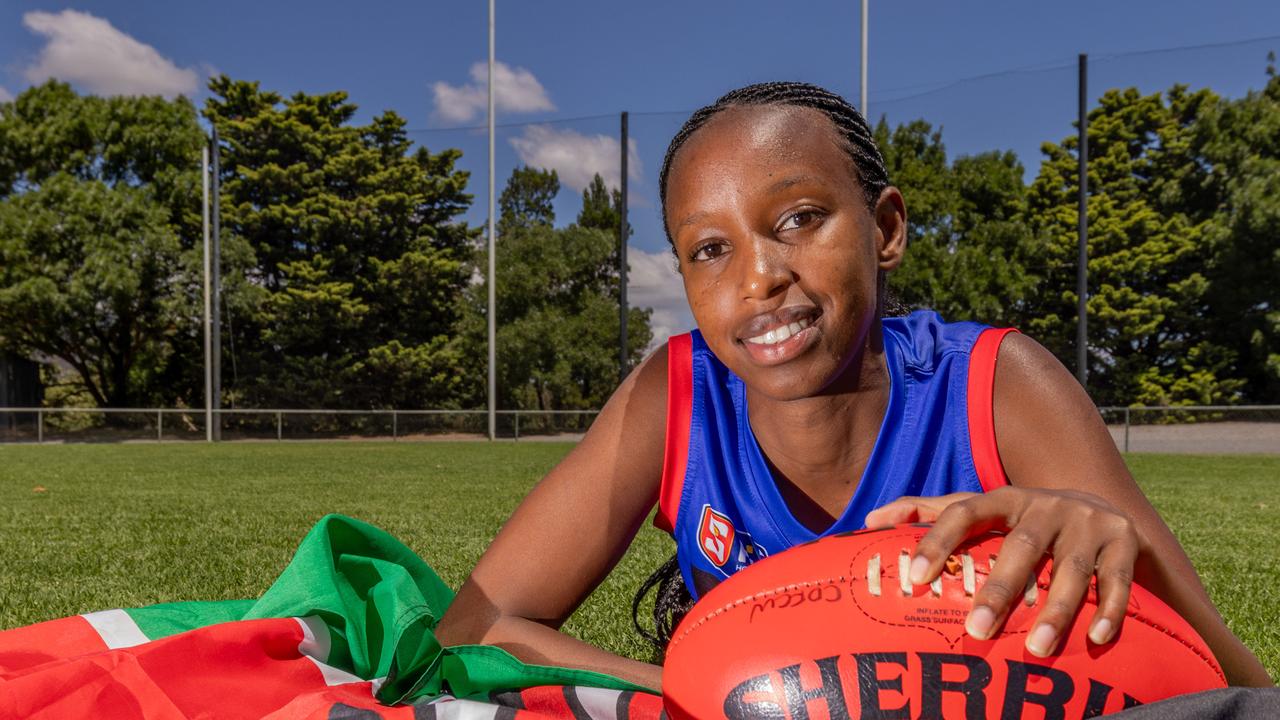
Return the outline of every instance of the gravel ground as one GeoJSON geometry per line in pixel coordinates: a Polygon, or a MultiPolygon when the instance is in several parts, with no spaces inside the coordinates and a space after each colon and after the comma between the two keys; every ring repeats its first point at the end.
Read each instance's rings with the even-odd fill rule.
{"type": "MultiPolygon", "coordinates": [[[[1280,455],[1280,423],[1214,422],[1170,425],[1134,425],[1129,427],[1128,452],[1192,454],[1257,454],[1280,455]]],[[[1125,450],[1125,426],[1112,424],[1109,429],[1119,448],[1125,450]]]]}

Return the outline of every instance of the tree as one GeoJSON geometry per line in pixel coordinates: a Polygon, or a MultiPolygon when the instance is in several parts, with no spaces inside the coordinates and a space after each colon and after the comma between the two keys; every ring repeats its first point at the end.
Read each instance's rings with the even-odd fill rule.
{"type": "MultiPolygon", "coordinates": [[[[504,231],[497,239],[497,336],[499,407],[514,409],[583,409],[600,407],[614,390],[618,381],[617,224],[613,222],[611,231],[578,223],[556,229],[549,202],[560,190],[555,172],[518,167],[500,197],[504,231]]],[[[485,378],[486,306],[487,292],[483,284],[475,284],[467,291],[460,328],[471,379],[485,378]]],[[[648,310],[631,308],[628,317],[628,349],[633,362],[638,362],[651,339],[648,310]]],[[[597,223],[611,222],[593,199],[603,191],[602,181],[594,195],[589,187],[579,217],[597,223]]],[[[484,385],[475,381],[470,394],[476,404],[484,401],[484,385]]],[[[480,266],[487,262],[482,251],[477,261],[480,266]]]]}
{"type": "Polygon", "coordinates": [[[223,231],[226,239],[241,241],[243,251],[232,260],[227,282],[245,288],[240,304],[227,308],[236,321],[228,329],[227,350],[235,349],[228,400],[258,406],[308,407],[451,406],[458,403],[459,382],[451,369],[457,360],[450,342],[456,320],[456,297],[466,283],[472,231],[458,218],[472,200],[464,191],[468,174],[454,168],[461,151],[434,153],[407,140],[404,120],[388,110],[364,126],[351,123],[357,109],[342,91],[285,98],[254,83],[222,77],[212,79],[205,114],[222,135],[223,231]]]}
{"type": "MultiPolygon", "coordinates": [[[[1212,262],[1212,248],[1206,237],[1208,223],[1188,201],[1189,191],[1200,184],[1192,131],[1198,118],[1218,101],[1212,93],[1175,87],[1166,94],[1141,95],[1136,89],[1107,91],[1089,115],[1089,391],[1099,404],[1229,403],[1238,399],[1242,382],[1233,375],[1234,352],[1212,340],[1207,302],[1210,279],[1203,272],[1212,262]]],[[[1074,365],[1076,315],[1077,137],[1043,145],[1045,158],[1029,197],[1031,216],[1044,256],[1044,282],[1030,313],[1029,330],[1069,365],[1074,365]]]]}
{"type": "Polygon", "coordinates": [[[1024,303],[1036,280],[1027,268],[1034,258],[1034,246],[1025,220],[1026,190],[1022,180],[1022,166],[1012,152],[989,152],[948,162],[940,131],[921,119],[896,127],[891,133],[883,119],[875,131],[892,181],[905,193],[908,218],[908,249],[902,265],[889,276],[889,286],[897,299],[910,308],[932,308],[950,320],[970,319],[997,324],[1018,324],[1023,319],[1024,303]]]}
{"type": "Polygon", "coordinates": [[[581,227],[599,229],[616,234],[621,224],[621,191],[615,188],[611,190],[607,188],[602,177],[597,173],[593,177],[591,184],[583,191],[582,207],[575,223],[581,227]]]}
{"type": "Polygon", "coordinates": [[[1213,342],[1234,354],[1244,397],[1256,403],[1280,403],[1280,191],[1280,81],[1272,56],[1265,87],[1242,98],[1213,104],[1196,119],[1193,142],[1205,161],[1194,166],[1202,170],[1190,185],[1209,197],[1196,203],[1211,219],[1204,235],[1213,255],[1206,273],[1210,284],[1205,299],[1209,315],[1220,320],[1208,326],[1213,342]]]}
{"type": "Polygon", "coordinates": [[[199,283],[199,156],[202,137],[193,106],[185,98],[79,96],[64,83],[50,81],[0,105],[0,347],[24,354],[38,353],[60,359],[73,368],[79,385],[102,407],[199,402],[199,385],[181,380],[197,376],[201,359],[176,350],[182,343],[198,336],[199,324],[189,292],[199,283]]]}
{"type": "Polygon", "coordinates": [[[560,189],[558,175],[554,170],[548,171],[518,165],[513,171],[513,175],[499,198],[500,215],[496,230],[503,235],[538,225],[553,226],[555,221],[553,202],[560,189]]]}

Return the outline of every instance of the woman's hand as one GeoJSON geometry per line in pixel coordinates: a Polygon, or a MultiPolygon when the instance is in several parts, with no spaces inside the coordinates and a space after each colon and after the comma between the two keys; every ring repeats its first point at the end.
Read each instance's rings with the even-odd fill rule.
{"type": "Polygon", "coordinates": [[[1098,608],[1091,619],[1088,637],[1095,645],[1110,642],[1123,621],[1141,540],[1131,519],[1102,498],[1085,492],[1005,486],[984,494],[962,493],[930,498],[905,496],[868,514],[867,527],[921,521],[935,525],[919,542],[909,570],[912,584],[927,584],[940,574],[948,557],[963,541],[989,531],[1007,532],[999,554],[1000,560],[974,598],[974,605],[966,621],[966,630],[974,639],[987,640],[997,632],[1022,595],[1028,577],[1033,575],[1046,552],[1054,558],[1050,592],[1025,645],[1034,656],[1045,657],[1052,653],[1083,602],[1092,578],[1097,576],[1098,608]]]}

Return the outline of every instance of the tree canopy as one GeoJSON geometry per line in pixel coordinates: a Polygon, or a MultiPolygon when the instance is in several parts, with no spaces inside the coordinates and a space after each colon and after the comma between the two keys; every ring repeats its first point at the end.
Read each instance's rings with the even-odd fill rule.
{"type": "Polygon", "coordinates": [[[456,318],[456,297],[467,283],[471,232],[458,218],[472,200],[465,192],[467,174],[455,168],[460,151],[431,152],[408,141],[403,118],[388,110],[364,126],[351,123],[357,108],[341,92],[283,97],[253,82],[213,78],[205,115],[218,128],[222,144],[222,230],[227,248],[227,350],[234,364],[227,386],[230,401],[253,407],[314,406],[346,408],[447,406],[456,403],[459,381],[453,369],[459,360],[449,343],[456,318]]]}
{"type": "Polygon", "coordinates": [[[178,350],[192,331],[193,288],[199,279],[200,183],[198,165],[202,136],[193,106],[184,99],[79,96],[67,84],[51,81],[25,91],[11,102],[0,104],[0,346],[24,354],[38,354],[64,362],[93,401],[103,406],[134,406],[173,402],[167,387],[179,387],[202,358],[178,350]]]}
{"type": "MultiPolygon", "coordinates": [[[[599,175],[585,193],[579,222],[557,229],[550,201],[560,191],[556,172],[525,167],[514,171],[500,197],[500,226],[506,230],[497,237],[497,381],[500,407],[516,409],[584,409],[601,407],[619,381],[618,224],[620,195],[606,191],[599,175]]],[[[484,398],[487,287],[482,283],[473,286],[464,296],[461,339],[466,349],[462,356],[473,359],[467,376],[474,381],[473,400],[478,405],[484,398]]],[[[651,340],[648,309],[628,308],[628,349],[632,364],[638,362],[651,340]]],[[[487,265],[487,255],[482,251],[476,261],[479,267],[487,265]]]]}

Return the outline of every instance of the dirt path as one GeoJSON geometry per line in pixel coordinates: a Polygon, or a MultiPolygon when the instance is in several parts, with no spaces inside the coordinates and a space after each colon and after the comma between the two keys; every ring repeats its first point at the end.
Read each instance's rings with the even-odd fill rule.
{"type": "MultiPolygon", "coordinates": [[[[1135,452],[1190,454],[1269,454],[1280,455],[1280,423],[1214,422],[1171,425],[1134,425],[1129,428],[1128,451],[1135,452]]],[[[1119,448],[1125,450],[1125,429],[1123,425],[1111,425],[1109,429],[1119,448]]]]}

